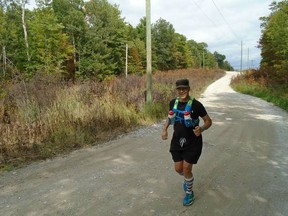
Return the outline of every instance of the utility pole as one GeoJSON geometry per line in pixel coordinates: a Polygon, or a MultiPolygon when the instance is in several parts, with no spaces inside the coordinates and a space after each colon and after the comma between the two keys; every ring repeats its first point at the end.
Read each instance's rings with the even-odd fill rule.
{"type": "Polygon", "coordinates": [[[3,77],[7,76],[6,75],[7,62],[6,55],[6,48],[4,45],[2,49],[3,49],[3,77]]]}
{"type": "Polygon", "coordinates": [[[125,69],[126,79],[128,75],[128,44],[126,44],[126,56],[125,69]]]}
{"type": "Polygon", "coordinates": [[[202,64],[202,68],[204,71],[205,65],[204,52],[204,51],[203,49],[202,58],[202,62],[203,66],[202,64]]]}
{"type": "Polygon", "coordinates": [[[150,0],[146,0],[146,43],[147,61],[147,66],[146,70],[147,80],[146,101],[148,103],[152,103],[152,77],[151,73],[152,69],[151,62],[151,24],[151,7],[150,0]]]}
{"type": "Polygon", "coordinates": [[[249,60],[250,62],[249,57],[249,47],[248,47],[247,60],[247,69],[248,71],[250,69],[249,60]]]}
{"type": "Polygon", "coordinates": [[[241,57],[240,68],[240,72],[242,72],[242,39],[241,41],[241,57]]]}

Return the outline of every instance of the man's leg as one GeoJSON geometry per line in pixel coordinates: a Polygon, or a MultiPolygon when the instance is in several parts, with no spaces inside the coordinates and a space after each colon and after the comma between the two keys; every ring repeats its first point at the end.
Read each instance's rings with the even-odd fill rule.
{"type": "Polygon", "coordinates": [[[183,163],[184,181],[185,186],[186,190],[186,194],[183,200],[183,205],[186,206],[191,205],[193,203],[194,199],[193,187],[194,179],[192,172],[192,169],[193,165],[185,161],[183,163]]]}
{"type": "Polygon", "coordinates": [[[192,170],[193,165],[185,161],[183,161],[182,165],[184,177],[187,179],[191,179],[189,178],[193,177],[192,170]]]}
{"type": "Polygon", "coordinates": [[[176,162],[174,163],[175,171],[180,175],[184,175],[183,170],[183,161],[178,161],[180,162],[176,162]]]}
{"type": "Polygon", "coordinates": [[[183,161],[183,165],[184,181],[184,185],[183,187],[186,193],[187,191],[190,195],[191,194],[193,190],[193,186],[194,178],[192,173],[192,169],[193,165],[185,161],[183,161]]]}

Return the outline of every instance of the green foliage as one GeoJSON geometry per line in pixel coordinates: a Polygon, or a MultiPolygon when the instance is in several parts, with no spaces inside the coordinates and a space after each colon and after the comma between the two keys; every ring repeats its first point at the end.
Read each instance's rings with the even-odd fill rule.
{"type": "Polygon", "coordinates": [[[5,8],[1,6],[1,11],[0,20],[1,18],[0,27],[1,25],[0,31],[0,35],[1,55],[0,53],[1,60],[5,57],[6,62],[6,66],[1,64],[3,61],[0,64],[0,68],[3,73],[3,79],[13,79],[17,74],[17,69],[22,70],[27,60],[26,57],[24,45],[24,38],[23,31],[21,23],[21,8],[15,4],[11,3],[5,8]],[[4,47],[5,49],[5,56],[4,55],[4,47]]]}
{"type": "Polygon", "coordinates": [[[35,10],[33,14],[33,19],[29,19],[28,26],[30,30],[30,38],[29,36],[31,55],[31,62],[28,62],[27,67],[28,74],[32,77],[37,72],[41,71],[47,74],[64,72],[63,69],[63,65],[64,61],[68,59],[71,54],[74,48],[69,44],[67,35],[62,32],[63,26],[58,23],[55,15],[52,9],[46,8],[48,9],[35,10]],[[42,18],[45,17],[45,19],[42,18]]]}
{"type": "MultiPolygon", "coordinates": [[[[29,49],[27,48],[23,30],[21,15],[22,11],[20,1],[13,0],[0,4],[0,38],[1,52],[0,56],[2,60],[0,64],[1,74],[1,79],[30,79],[38,73],[59,74],[66,80],[70,79],[74,81],[78,78],[82,80],[100,80],[111,79],[125,73],[126,65],[126,44],[128,44],[128,74],[143,74],[146,70],[146,17],[140,19],[139,23],[135,28],[124,21],[117,5],[112,5],[106,0],[94,0],[90,1],[78,0],[36,0],[37,8],[25,11],[25,22],[27,26],[27,34],[29,49]],[[29,52],[29,58],[26,57],[29,52]]],[[[208,51],[206,43],[197,43],[176,32],[172,24],[161,18],[152,25],[152,63],[153,71],[192,68],[199,68],[203,66],[208,69],[217,67],[216,61],[212,54],[208,51]]]]}
{"type": "Polygon", "coordinates": [[[226,57],[225,55],[222,55],[215,51],[213,55],[214,55],[215,60],[216,60],[219,67],[219,68],[223,69],[227,71],[232,71],[234,70],[232,66],[230,65],[228,61],[225,61],[226,57]]]}
{"type": "Polygon", "coordinates": [[[204,42],[198,43],[197,42],[193,40],[190,40],[187,42],[193,59],[193,66],[196,68],[204,68],[202,67],[209,69],[216,68],[218,67],[217,62],[217,57],[207,50],[208,45],[205,43],[204,42]]]}
{"type": "Polygon", "coordinates": [[[154,44],[153,45],[157,59],[157,69],[163,71],[171,69],[176,69],[176,58],[174,58],[175,52],[176,50],[175,43],[176,42],[174,26],[165,20],[160,18],[156,23],[157,24],[153,25],[152,32],[154,40],[154,44]]]}
{"type": "Polygon", "coordinates": [[[193,65],[193,59],[191,58],[191,54],[187,41],[186,37],[183,35],[177,33],[175,34],[176,38],[176,47],[175,56],[177,67],[178,69],[191,68],[193,65]]]}
{"type": "Polygon", "coordinates": [[[143,60],[146,59],[145,44],[145,43],[138,38],[137,38],[128,43],[128,63],[129,61],[128,68],[128,73],[131,74],[136,74],[143,75],[145,72],[146,65],[146,61],[143,60]]]}
{"type": "Polygon", "coordinates": [[[198,68],[202,67],[203,61],[202,57],[203,57],[204,48],[203,48],[202,44],[200,44],[193,40],[188,40],[187,42],[189,49],[191,53],[192,59],[192,65],[194,68],[198,68]]]}
{"type": "Polygon", "coordinates": [[[234,69],[231,65],[226,59],[223,64],[223,67],[220,69],[223,69],[227,71],[234,71],[234,69]]]}
{"type": "Polygon", "coordinates": [[[58,20],[64,27],[63,31],[68,35],[69,44],[73,45],[73,54],[70,55],[66,65],[67,66],[66,70],[66,77],[71,79],[75,79],[75,74],[77,69],[80,70],[77,67],[80,57],[80,51],[84,40],[84,36],[86,32],[88,27],[85,21],[84,0],[53,0],[51,6],[58,20]]]}
{"type": "Polygon", "coordinates": [[[123,20],[120,16],[120,12],[118,8],[109,4],[106,0],[93,0],[85,3],[85,9],[87,16],[89,27],[85,36],[83,44],[80,51],[80,58],[79,67],[81,68],[80,75],[88,77],[96,77],[101,80],[105,79],[105,77],[112,75],[117,75],[124,71],[125,61],[125,47],[127,35],[126,34],[127,29],[123,20]]]}
{"type": "MultiPolygon", "coordinates": [[[[205,43],[198,43],[192,40],[187,41],[186,37],[180,34],[175,32],[173,25],[161,18],[153,25],[152,32],[152,40],[153,61],[155,62],[154,67],[159,70],[164,71],[166,70],[181,69],[192,67],[201,68],[204,63],[205,68],[209,68],[211,69],[217,67],[216,60],[212,54],[207,50],[208,45],[205,43]]],[[[140,33],[140,27],[144,27],[141,25],[137,27],[140,33]]]]}
{"type": "Polygon", "coordinates": [[[142,113],[144,119],[150,119],[154,120],[154,121],[159,119],[164,116],[167,112],[166,107],[161,103],[157,102],[152,104],[147,103],[144,105],[144,109],[142,113]]]}
{"type": "Polygon", "coordinates": [[[217,61],[216,63],[215,58],[213,54],[209,52],[207,52],[205,56],[205,60],[204,65],[205,68],[217,68],[217,61]]]}
{"type": "Polygon", "coordinates": [[[5,172],[13,170],[15,167],[14,168],[15,165],[8,163],[6,164],[0,164],[0,174],[5,172]]]}
{"type": "Polygon", "coordinates": [[[260,18],[262,21],[262,35],[259,43],[259,47],[261,48],[262,61],[261,62],[261,68],[264,69],[268,68],[272,71],[276,71],[275,75],[279,78],[277,78],[279,82],[284,83],[288,83],[288,58],[287,60],[288,52],[288,1],[285,0],[278,3],[274,2],[271,5],[271,9],[272,11],[269,17],[264,17],[260,18]],[[279,77],[283,77],[280,81],[279,77]]]}

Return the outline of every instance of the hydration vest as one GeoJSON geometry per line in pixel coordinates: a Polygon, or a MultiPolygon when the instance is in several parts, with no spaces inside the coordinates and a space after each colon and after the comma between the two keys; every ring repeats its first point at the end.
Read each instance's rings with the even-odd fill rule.
{"type": "MultiPolygon", "coordinates": [[[[192,110],[193,98],[189,96],[189,99],[185,107],[185,110],[178,110],[179,97],[176,98],[175,101],[173,108],[174,109],[172,109],[175,114],[175,120],[173,121],[183,123],[187,126],[187,124],[185,124],[184,113],[188,111],[191,117],[191,114],[192,110]]],[[[192,125],[189,127],[194,127],[199,125],[199,118],[195,119],[192,118],[192,125]]]]}

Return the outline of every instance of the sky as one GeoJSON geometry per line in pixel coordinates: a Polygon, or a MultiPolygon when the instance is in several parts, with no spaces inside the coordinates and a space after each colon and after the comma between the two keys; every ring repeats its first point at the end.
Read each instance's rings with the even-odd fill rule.
{"type": "MultiPolygon", "coordinates": [[[[151,23],[154,24],[157,20],[161,18],[172,24],[176,32],[185,35],[188,40],[192,39],[199,43],[204,42],[208,44],[208,49],[212,54],[216,51],[221,54],[226,56],[226,60],[233,66],[235,70],[239,70],[241,63],[241,55],[242,57],[242,69],[251,68],[258,68],[261,60],[261,50],[257,48],[261,35],[260,21],[259,18],[265,16],[269,16],[270,12],[269,6],[273,0],[150,0],[151,6],[151,23]]],[[[122,17],[134,27],[140,22],[140,19],[146,16],[146,0],[108,0],[109,3],[118,5],[122,17]]]]}

